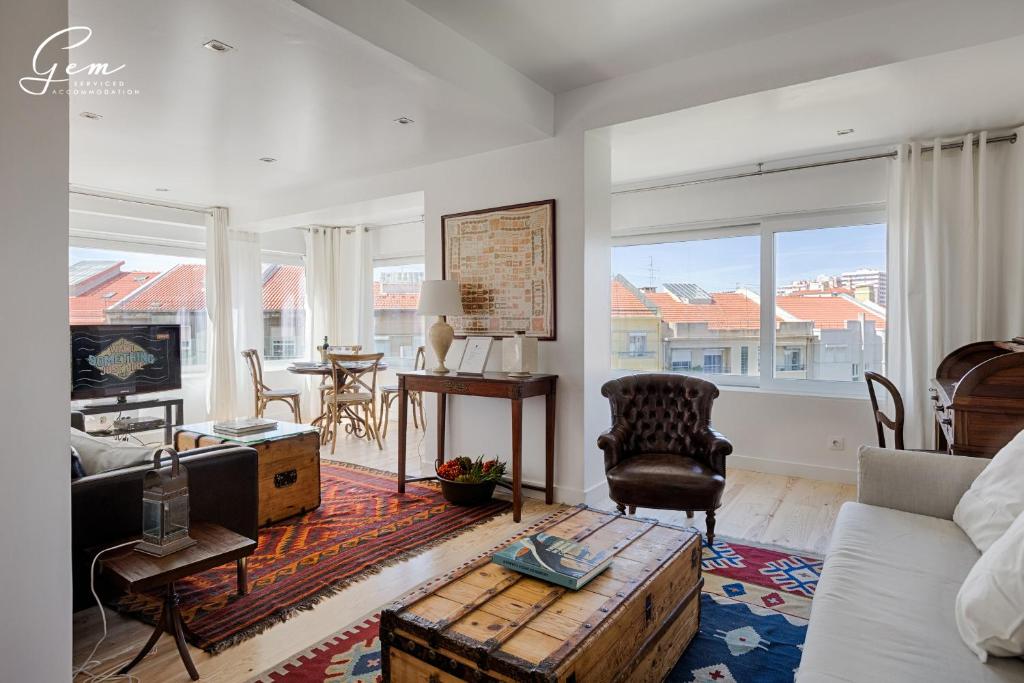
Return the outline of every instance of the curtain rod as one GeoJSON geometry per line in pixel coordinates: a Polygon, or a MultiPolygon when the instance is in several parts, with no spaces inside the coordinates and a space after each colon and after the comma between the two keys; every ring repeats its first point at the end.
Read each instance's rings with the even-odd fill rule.
{"type": "MultiPolygon", "coordinates": [[[[365,232],[372,230],[383,228],[417,224],[424,222],[424,215],[419,216],[391,223],[381,224],[365,224],[362,226],[365,232]]],[[[312,229],[344,229],[350,234],[359,226],[347,225],[310,225],[299,229],[304,231],[308,231],[312,229]]]]}
{"type": "MultiPolygon", "coordinates": [[[[795,165],[769,169],[760,168],[754,171],[691,180],[646,187],[618,190],[612,191],[611,195],[619,195],[678,188],[715,182],[747,178],[835,165],[871,160],[893,158],[897,157],[897,151],[888,152],[795,165]]],[[[1017,140],[1017,133],[988,138],[987,143],[996,143],[1007,142],[1014,144],[1017,140]]],[[[942,144],[940,149],[945,150],[957,149],[962,150],[964,142],[960,141],[942,144]]],[[[921,154],[934,151],[934,146],[922,146],[921,154]]],[[[976,138],[973,143],[976,148],[980,142],[976,138]]]]}
{"type": "Polygon", "coordinates": [[[152,206],[162,208],[193,212],[208,215],[212,215],[212,210],[208,208],[197,208],[145,200],[139,199],[129,198],[106,194],[73,189],[69,189],[69,194],[73,194],[121,202],[152,206]]]}

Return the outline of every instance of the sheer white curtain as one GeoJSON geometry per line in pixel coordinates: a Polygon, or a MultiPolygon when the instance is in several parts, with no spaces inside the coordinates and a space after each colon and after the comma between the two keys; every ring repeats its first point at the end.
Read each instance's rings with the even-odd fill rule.
{"type": "MultiPolygon", "coordinates": [[[[307,328],[311,357],[317,358],[315,348],[327,336],[331,345],[361,344],[365,352],[372,352],[373,345],[372,243],[366,230],[359,227],[312,227],[307,231],[305,264],[306,274],[307,328]]],[[[306,402],[311,407],[315,406],[317,400],[314,382],[307,384],[306,402]]]]}
{"type": "Polygon", "coordinates": [[[208,362],[207,409],[209,419],[218,420],[236,416],[236,391],[234,317],[232,301],[230,245],[227,224],[227,208],[215,207],[207,220],[206,300],[209,323],[207,327],[208,341],[208,362]]]}
{"type": "Polygon", "coordinates": [[[229,247],[231,262],[231,277],[234,318],[235,362],[236,405],[245,415],[252,411],[253,398],[253,388],[248,369],[240,355],[243,349],[257,348],[262,358],[264,356],[263,335],[262,265],[260,237],[258,233],[236,230],[229,230],[229,247]]]}
{"type": "Polygon", "coordinates": [[[312,227],[306,235],[306,279],[309,335],[311,350],[321,343],[325,334],[332,345],[360,344],[369,352],[373,347],[372,248],[367,233],[361,226],[353,228],[312,227]]]}
{"type": "Polygon", "coordinates": [[[922,154],[920,143],[901,145],[892,166],[889,205],[888,374],[899,387],[908,411],[905,432],[907,447],[925,447],[932,442],[932,415],[926,388],[943,356],[958,347],[972,341],[1010,338],[1024,332],[1024,268],[1024,202],[1020,189],[1024,180],[1024,151],[1021,144],[989,144],[987,132],[963,137],[963,150],[941,150],[942,140],[933,141],[934,151],[922,154]]]}

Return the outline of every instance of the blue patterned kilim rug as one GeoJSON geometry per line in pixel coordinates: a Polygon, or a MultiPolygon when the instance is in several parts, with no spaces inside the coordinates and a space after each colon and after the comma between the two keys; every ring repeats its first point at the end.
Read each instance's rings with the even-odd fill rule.
{"type": "MultiPolygon", "coordinates": [[[[702,595],[700,631],[665,680],[671,683],[769,683],[793,681],[800,661],[810,607],[822,565],[822,559],[802,553],[784,552],[719,540],[712,548],[704,548],[702,566],[705,583],[702,595]]],[[[327,639],[277,665],[254,679],[260,683],[375,683],[381,680],[378,614],[374,614],[336,633],[327,639]]]]}

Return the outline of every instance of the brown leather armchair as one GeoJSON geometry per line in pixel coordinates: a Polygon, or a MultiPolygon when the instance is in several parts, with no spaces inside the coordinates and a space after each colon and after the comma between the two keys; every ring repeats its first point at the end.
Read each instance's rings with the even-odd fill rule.
{"type": "Polygon", "coordinates": [[[694,510],[705,510],[708,546],[714,542],[715,510],[720,506],[726,472],[725,459],[732,451],[732,444],[710,427],[711,405],[720,392],[713,383],[698,378],[673,374],[639,374],[610,381],[602,386],[602,395],[609,399],[613,426],[599,437],[597,444],[603,451],[610,496],[620,511],[634,513],[637,507],[684,510],[691,518],[694,510]]]}

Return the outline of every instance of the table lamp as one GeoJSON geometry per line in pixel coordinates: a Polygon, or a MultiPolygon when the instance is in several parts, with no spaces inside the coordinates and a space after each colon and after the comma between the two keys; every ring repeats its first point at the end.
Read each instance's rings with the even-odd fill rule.
{"type": "Polygon", "coordinates": [[[453,280],[426,280],[422,283],[417,313],[425,316],[436,315],[438,320],[429,327],[428,338],[437,359],[437,366],[431,370],[437,374],[445,374],[449,372],[444,363],[448,351],[454,339],[454,330],[445,320],[445,315],[462,315],[463,311],[459,283],[453,280]]]}

